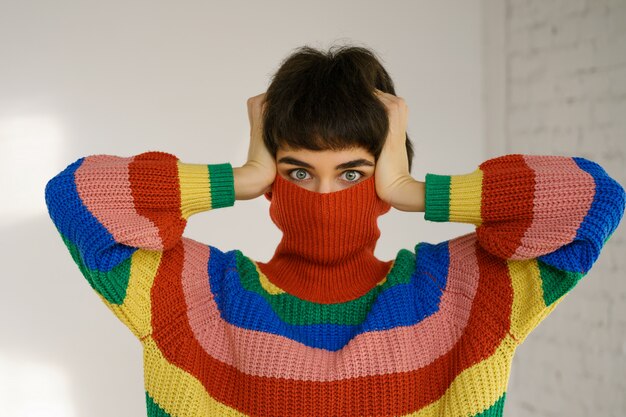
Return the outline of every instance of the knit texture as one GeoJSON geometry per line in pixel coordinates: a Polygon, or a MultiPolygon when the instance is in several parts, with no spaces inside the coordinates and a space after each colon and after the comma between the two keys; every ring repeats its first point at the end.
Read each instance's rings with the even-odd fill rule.
{"type": "Polygon", "coordinates": [[[288,293],[304,300],[327,304],[345,302],[365,294],[389,273],[392,261],[380,261],[374,255],[375,246],[380,234],[376,218],[390,210],[391,206],[378,197],[375,190],[374,176],[342,190],[330,193],[319,193],[308,190],[277,175],[272,186],[272,192],[265,195],[271,202],[269,213],[273,221],[282,232],[283,236],[271,260],[267,263],[257,262],[261,273],[271,278],[272,283],[288,293]]]}
{"type": "MultiPolygon", "coordinates": [[[[342,292],[339,303],[318,302],[298,297],[297,280],[290,280],[291,293],[259,269],[259,263],[237,250],[224,251],[182,236],[189,215],[234,204],[234,182],[231,164],[186,164],[166,152],[148,152],[131,157],[96,155],[80,158],[49,181],[45,191],[49,214],[80,271],[107,306],[133,332],[143,345],[147,410],[149,416],[501,416],[514,350],[591,268],[624,214],[625,190],[597,164],[584,158],[511,154],[487,160],[473,172],[461,175],[425,175],[425,220],[472,223],[476,231],[436,244],[421,242],[412,250],[400,249],[383,279],[370,280],[371,288],[361,295],[342,292]]],[[[320,299],[320,291],[303,293],[320,299]]],[[[367,190],[367,185],[354,190],[359,195],[367,190]]]]}

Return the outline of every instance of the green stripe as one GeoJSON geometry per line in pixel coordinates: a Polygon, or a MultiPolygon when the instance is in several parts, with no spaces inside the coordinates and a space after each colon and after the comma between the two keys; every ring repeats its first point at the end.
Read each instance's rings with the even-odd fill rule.
{"type": "Polygon", "coordinates": [[[474,417],[501,417],[503,414],[504,404],[506,395],[506,391],[496,402],[487,409],[480,413],[475,415],[474,417]]]}
{"type": "Polygon", "coordinates": [[[440,222],[445,222],[449,221],[450,201],[450,192],[451,176],[447,175],[440,175],[427,173],[425,179],[425,220],[440,222]]]}
{"type": "Polygon", "coordinates": [[[146,390],[147,415],[149,417],[171,417],[171,415],[161,408],[148,393],[146,390]]]}
{"type": "Polygon", "coordinates": [[[542,281],[543,297],[546,306],[549,306],[573,288],[584,275],[583,273],[577,272],[564,271],[541,261],[537,260],[540,273],[540,277],[542,281]]]}
{"type": "Polygon", "coordinates": [[[85,264],[76,245],[61,234],[64,243],[68,248],[73,259],[78,266],[81,272],[92,287],[110,303],[119,305],[123,303],[126,296],[130,275],[131,257],[125,260],[108,272],[103,272],[89,269],[85,264]]]}
{"type": "Polygon", "coordinates": [[[234,178],[233,168],[230,163],[225,163],[221,164],[209,164],[208,166],[211,198],[211,209],[233,206],[235,201],[234,178]]]}
{"type": "Polygon", "coordinates": [[[361,324],[365,319],[373,303],[381,292],[396,285],[409,283],[411,276],[415,269],[415,263],[416,255],[405,249],[400,249],[384,284],[374,287],[367,293],[356,299],[342,303],[328,304],[316,303],[301,299],[287,293],[273,295],[267,292],[260,283],[259,275],[253,262],[236,249],[237,264],[242,286],[247,290],[260,294],[267,300],[270,306],[283,322],[293,325],[328,324],[353,325],[361,324]]]}
{"type": "MultiPolygon", "coordinates": [[[[543,296],[546,306],[549,306],[575,287],[578,282],[586,275],[586,273],[569,271],[564,271],[553,266],[538,260],[538,265],[542,282],[543,296]]],[[[611,234],[604,239],[603,246],[610,239],[611,234]]]]}

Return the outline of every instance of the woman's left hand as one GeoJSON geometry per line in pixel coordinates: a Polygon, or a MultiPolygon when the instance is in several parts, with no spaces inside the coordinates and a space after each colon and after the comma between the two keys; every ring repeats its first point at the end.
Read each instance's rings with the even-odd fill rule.
{"type": "Polygon", "coordinates": [[[408,106],[403,98],[375,89],[375,94],[386,107],[389,120],[389,128],[385,143],[376,163],[375,172],[375,185],[378,196],[398,210],[407,211],[424,211],[424,184],[414,179],[410,174],[406,146],[406,136],[408,112],[408,106]]]}

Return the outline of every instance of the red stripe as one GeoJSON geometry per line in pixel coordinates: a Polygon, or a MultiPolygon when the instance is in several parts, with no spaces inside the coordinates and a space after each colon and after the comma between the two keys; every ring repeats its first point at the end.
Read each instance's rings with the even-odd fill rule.
{"type": "MultiPolygon", "coordinates": [[[[205,352],[195,338],[187,320],[187,313],[180,276],[182,274],[184,250],[182,243],[171,250],[165,252],[152,289],[152,312],[153,338],[167,359],[199,380],[214,399],[244,413],[255,416],[280,415],[315,416],[348,415],[399,415],[417,410],[440,398],[457,375],[465,369],[490,356],[507,333],[513,295],[505,261],[488,254],[477,246],[480,277],[477,292],[465,332],[453,348],[426,367],[410,372],[325,382],[304,381],[247,375],[213,358],[205,352]]],[[[232,346],[232,354],[236,354],[237,346],[232,346]]],[[[436,344],[436,334],[432,340],[436,344]]]]}
{"type": "Polygon", "coordinates": [[[482,225],[477,227],[476,231],[480,244],[490,252],[504,258],[509,259],[516,251],[520,247],[523,236],[532,223],[535,185],[535,173],[526,163],[523,155],[513,154],[489,160],[481,164],[480,168],[483,172],[481,211],[482,225]]]}
{"type": "Polygon", "coordinates": [[[131,191],[137,212],[152,221],[158,229],[164,248],[169,248],[178,242],[181,237],[187,221],[182,217],[180,209],[181,201],[176,157],[170,154],[162,152],[146,152],[134,157],[129,166],[129,177],[131,185],[131,191]]]}

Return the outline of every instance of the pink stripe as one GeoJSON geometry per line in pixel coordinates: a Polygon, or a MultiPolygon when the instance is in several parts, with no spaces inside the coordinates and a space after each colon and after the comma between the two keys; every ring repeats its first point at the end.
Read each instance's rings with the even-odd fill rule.
{"type": "Polygon", "coordinates": [[[510,259],[528,259],[552,252],[573,241],[580,225],[591,206],[595,193],[595,183],[592,176],[580,168],[572,158],[561,156],[548,156],[524,155],[525,163],[535,172],[535,188],[533,200],[533,220],[531,225],[526,231],[516,252],[512,255],[510,259]]]}
{"type": "Polygon", "coordinates": [[[78,194],[83,203],[92,214],[112,235],[116,242],[152,250],[160,250],[164,248],[157,228],[149,219],[137,213],[131,192],[131,186],[129,178],[129,165],[134,159],[109,155],[94,155],[85,158],[82,164],[75,172],[75,182],[78,194]]]}
{"type": "Polygon", "coordinates": [[[185,254],[183,273],[183,288],[188,309],[188,319],[195,336],[205,351],[216,359],[234,367],[244,373],[257,376],[316,381],[329,381],[366,376],[413,371],[429,364],[453,347],[466,327],[478,283],[478,264],[475,251],[476,239],[475,232],[450,240],[450,263],[448,283],[442,297],[440,310],[418,324],[381,331],[374,331],[358,335],[339,351],[333,352],[322,349],[309,347],[283,336],[241,328],[228,323],[221,318],[209,287],[207,270],[209,251],[207,246],[187,238],[183,238],[185,254]]]}

